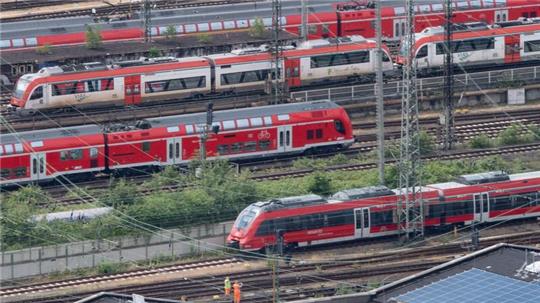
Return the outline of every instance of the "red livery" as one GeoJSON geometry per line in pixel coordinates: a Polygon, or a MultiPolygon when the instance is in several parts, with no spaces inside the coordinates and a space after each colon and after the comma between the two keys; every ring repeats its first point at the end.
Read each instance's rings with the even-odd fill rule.
{"type": "MultiPolygon", "coordinates": [[[[400,198],[400,190],[390,190],[384,187],[369,187],[360,189],[346,190],[338,193],[328,199],[313,195],[275,199],[252,204],[242,211],[235,222],[227,241],[229,246],[245,250],[259,250],[276,244],[276,234],[279,229],[283,232],[284,242],[288,247],[303,246],[398,234],[397,204],[400,198]]],[[[431,184],[421,188],[421,197],[424,202],[424,224],[426,229],[449,225],[462,225],[474,222],[495,222],[505,220],[540,216],[540,172],[536,172],[508,175],[502,172],[490,172],[481,174],[463,175],[454,182],[431,184]]]]}
{"type": "MultiPolygon", "coordinates": [[[[338,4],[335,12],[321,12],[309,14],[308,26],[309,38],[323,38],[340,36],[361,35],[368,38],[374,37],[374,19],[375,13],[373,1],[366,1],[362,3],[358,2],[343,4],[338,4]]],[[[485,22],[490,24],[517,19],[521,17],[532,18],[540,16],[540,0],[463,0],[454,2],[453,23],[474,22],[485,22]]],[[[77,44],[85,43],[85,32],[80,32],[72,33],[56,34],[0,40],[0,48],[10,48],[33,47],[44,45],[54,45],[77,44]]],[[[172,24],[179,35],[195,34],[203,32],[214,32],[246,29],[254,25],[256,19],[238,19],[232,20],[207,22],[188,24],[172,24]]],[[[393,7],[385,5],[382,9],[382,31],[386,40],[399,40],[405,32],[405,8],[401,6],[393,7]]],[[[438,26],[444,23],[444,7],[441,3],[416,5],[415,30],[419,32],[428,27],[438,26]]],[[[145,36],[142,28],[129,28],[125,29],[105,29],[101,31],[103,41],[113,41],[135,39],[141,39],[145,36]]],[[[281,25],[290,33],[299,33],[301,22],[301,15],[288,15],[281,18],[281,25]]],[[[151,29],[153,36],[164,36],[167,30],[167,25],[156,26],[151,29]]],[[[261,19],[266,26],[271,26],[272,21],[270,17],[261,19]]]]}
{"type": "MultiPolygon", "coordinates": [[[[98,172],[109,172],[115,170],[185,164],[198,155],[200,147],[200,134],[206,121],[206,114],[192,114],[149,119],[135,127],[117,127],[104,130],[98,125],[89,125],[66,128],[42,130],[11,134],[3,134],[0,146],[0,185],[18,184],[33,181],[42,181],[60,177],[86,176],[98,172]]],[[[238,159],[254,157],[276,156],[309,151],[332,150],[346,148],[354,142],[351,122],[344,109],[331,102],[313,102],[288,104],[214,112],[214,125],[220,132],[210,134],[206,146],[208,159],[217,158],[238,159]]]]}

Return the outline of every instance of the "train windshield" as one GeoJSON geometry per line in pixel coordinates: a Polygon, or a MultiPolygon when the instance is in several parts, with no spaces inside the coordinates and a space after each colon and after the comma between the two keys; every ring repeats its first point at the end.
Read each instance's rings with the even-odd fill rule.
{"type": "Polygon", "coordinates": [[[235,222],[234,225],[237,229],[247,229],[259,213],[260,212],[260,208],[256,206],[252,205],[242,211],[235,222]]]}
{"type": "Polygon", "coordinates": [[[19,99],[23,97],[24,92],[27,88],[30,83],[30,81],[25,79],[21,77],[17,82],[15,90],[13,91],[13,95],[14,97],[19,99]]]}

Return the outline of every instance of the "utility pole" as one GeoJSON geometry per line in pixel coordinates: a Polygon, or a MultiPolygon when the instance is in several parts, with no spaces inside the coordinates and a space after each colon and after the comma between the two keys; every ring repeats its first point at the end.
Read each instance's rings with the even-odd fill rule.
{"type": "Polygon", "coordinates": [[[384,166],[385,162],[384,149],[384,107],[383,84],[382,58],[383,54],[382,43],[382,31],[381,0],[376,3],[376,38],[377,46],[376,69],[376,89],[375,87],[377,102],[377,128],[378,150],[378,157],[379,183],[383,186],[385,182],[384,175],[384,166]]]}
{"type": "Polygon", "coordinates": [[[415,41],[414,18],[415,6],[413,0],[406,0],[406,34],[403,41],[405,48],[405,65],[403,66],[402,99],[401,135],[400,146],[399,177],[399,185],[401,189],[400,197],[398,203],[398,214],[400,235],[405,235],[406,240],[410,240],[410,232],[415,237],[423,237],[424,230],[423,225],[424,218],[423,211],[423,204],[420,189],[420,156],[419,133],[418,103],[416,85],[415,41]]]}
{"type": "Polygon", "coordinates": [[[271,74],[271,83],[273,98],[273,104],[280,104],[283,97],[284,89],[282,81],[281,72],[281,65],[283,54],[283,50],[280,39],[281,25],[281,0],[272,0],[272,25],[273,45],[271,48],[272,55],[271,66],[272,71],[271,74]]]}
{"type": "Polygon", "coordinates": [[[147,43],[151,42],[151,1],[149,0],[144,0],[143,5],[142,3],[143,19],[144,35],[144,39],[145,43],[147,43]]]}
{"type": "Polygon", "coordinates": [[[279,261],[283,254],[283,238],[284,230],[278,229],[275,234],[276,238],[276,249],[274,257],[273,268],[273,302],[276,303],[280,302],[279,291],[280,293],[279,272],[279,261]]]}
{"type": "Polygon", "coordinates": [[[444,28],[445,34],[445,50],[444,73],[444,90],[443,94],[444,100],[444,121],[441,121],[444,128],[443,132],[444,140],[444,150],[450,150],[453,148],[454,136],[454,114],[453,93],[454,95],[453,86],[453,64],[452,41],[452,16],[453,12],[452,7],[452,0],[445,0],[445,24],[444,28]]]}
{"type": "Polygon", "coordinates": [[[309,33],[308,32],[308,13],[307,4],[308,0],[301,0],[301,26],[301,37],[303,41],[307,41],[309,33]]]}
{"type": "Polygon", "coordinates": [[[203,131],[200,135],[200,160],[203,167],[206,160],[206,144],[210,130],[212,129],[213,119],[213,104],[211,101],[207,106],[207,112],[206,123],[204,127],[203,131]]]}

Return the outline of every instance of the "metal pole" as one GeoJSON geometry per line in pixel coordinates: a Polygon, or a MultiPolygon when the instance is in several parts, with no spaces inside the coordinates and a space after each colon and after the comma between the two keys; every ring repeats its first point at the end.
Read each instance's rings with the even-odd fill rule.
{"type": "Polygon", "coordinates": [[[209,132],[212,128],[213,118],[213,104],[211,101],[207,106],[207,116],[206,123],[204,127],[203,131],[200,135],[200,157],[201,163],[203,166],[206,159],[206,144],[208,137],[209,132]]]}
{"type": "Polygon", "coordinates": [[[151,4],[150,0],[144,0],[142,9],[143,13],[143,19],[144,35],[144,39],[145,43],[147,43],[151,42],[151,4]]]}
{"type": "Polygon", "coordinates": [[[452,41],[452,0],[445,0],[445,50],[444,73],[444,110],[445,108],[443,126],[444,124],[444,150],[450,150],[453,148],[454,134],[453,135],[454,127],[454,123],[453,84],[453,66],[452,41]]]}
{"type": "Polygon", "coordinates": [[[383,85],[382,57],[383,55],[382,45],[381,0],[376,3],[376,40],[377,44],[376,71],[376,89],[377,111],[377,126],[378,148],[378,157],[379,183],[383,186],[385,182],[384,177],[384,165],[385,161],[384,152],[384,108],[383,85]]]}
{"type": "Polygon", "coordinates": [[[308,39],[308,15],[307,4],[308,0],[301,0],[301,18],[302,16],[301,25],[301,37],[303,41],[307,41],[308,39]]]}

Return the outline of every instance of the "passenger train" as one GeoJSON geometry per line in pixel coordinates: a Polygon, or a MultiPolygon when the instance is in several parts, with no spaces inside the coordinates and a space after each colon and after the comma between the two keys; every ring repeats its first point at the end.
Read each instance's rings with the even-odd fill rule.
{"type": "MultiPolygon", "coordinates": [[[[451,48],[453,56],[453,63],[467,68],[483,66],[491,66],[520,63],[535,64],[540,63],[540,18],[529,18],[513,21],[501,22],[493,26],[489,26],[484,23],[477,23],[455,24],[452,37],[451,48]]],[[[422,33],[416,34],[414,47],[415,61],[416,67],[424,72],[434,69],[438,69],[444,65],[446,43],[443,27],[426,28],[422,33]]],[[[395,60],[399,64],[404,64],[406,60],[402,55],[395,60]]],[[[407,46],[402,44],[402,54],[407,46]]]]}
{"type": "MultiPolygon", "coordinates": [[[[375,38],[374,19],[375,13],[373,1],[354,1],[354,2],[338,4],[334,12],[320,12],[308,14],[308,30],[310,39],[357,35],[361,35],[367,38],[375,38]]],[[[489,24],[506,21],[515,20],[521,17],[532,18],[540,16],[540,0],[459,0],[453,2],[454,13],[453,18],[453,23],[476,22],[485,22],[489,24]]],[[[50,34],[31,37],[22,37],[0,40],[0,49],[10,49],[48,45],[61,45],[85,43],[85,32],[66,33],[63,27],[53,29],[50,34]]],[[[184,24],[172,24],[179,35],[247,29],[255,24],[255,19],[230,20],[184,24]]],[[[386,40],[399,40],[405,34],[405,7],[382,6],[382,32],[386,40]]],[[[441,3],[416,5],[415,28],[418,32],[430,27],[442,25],[444,21],[444,8],[441,3]]],[[[122,22],[112,24],[110,28],[101,31],[102,40],[107,41],[141,39],[145,36],[142,28],[122,28],[122,22]]],[[[281,18],[281,24],[286,31],[296,34],[300,33],[301,15],[289,15],[281,18]]],[[[163,36],[168,28],[164,26],[155,26],[151,28],[152,36],[163,36]]],[[[263,23],[270,28],[272,22],[272,18],[262,18],[263,23]]]]}
{"type": "MultiPolygon", "coordinates": [[[[46,181],[59,177],[88,177],[98,173],[107,173],[129,170],[153,169],[168,165],[185,165],[199,154],[200,146],[200,136],[206,123],[206,113],[153,118],[132,127],[118,126],[104,128],[97,125],[87,125],[64,128],[39,130],[2,135],[0,146],[0,186],[46,181]]],[[[351,122],[345,110],[332,102],[309,102],[220,111],[214,113],[212,129],[216,131],[210,133],[206,145],[207,159],[221,158],[236,160],[248,158],[275,157],[280,155],[343,149],[349,147],[354,141],[351,122]]]]}
{"type": "MultiPolygon", "coordinates": [[[[272,71],[272,55],[265,49],[254,48],[237,50],[231,53],[187,58],[158,58],[119,62],[112,66],[99,63],[91,63],[78,66],[66,66],[43,68],[38,73],[23,75],[17,82],[10,104],[21,112],[68,107],[88,107],[138,104],[167,99],[178,99],[208,95],[264,91],[275,78],[272,71]]],[[[358,36],[331,39],[310,40],[295,48],[291,47],[285,50],[279,64],[283,72],[279,80],[286,83],[288,87],[292,89],[303,86],[334,81],[360,78],[374,74],[376,43],[358,36]]],[[[384,48],[383,69],[390,72],[393,68],[388,49],[384,48]]]]}
{"type": "MultiPolygon", "coordinates": [[[[275,199],[253,203],[246,208],[239,214],[227,239],[228,247],[249,251],[259,251],[276,244],[276,232],[282,231],[284,244],[289,248],[392,235],[396,235],[399,231],[397,207],[401,193],[400,189],[393,190],[380,186],[341,191],[327,199],[316,195],[310,195],[275,199]]],[[[421,188],[420,193],[423,203],[424,229],[430,229],[456,225],[467,225],[472,223],[497,222],[515,219],[536,217],[540,216],[540,171],[508,175],[503,172],[493,172],[460,176],[456,181],[426,185],[421,188]]]]}

